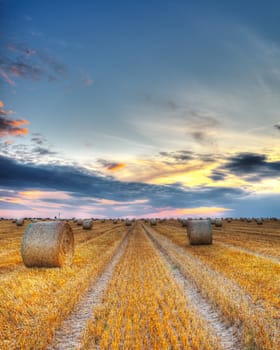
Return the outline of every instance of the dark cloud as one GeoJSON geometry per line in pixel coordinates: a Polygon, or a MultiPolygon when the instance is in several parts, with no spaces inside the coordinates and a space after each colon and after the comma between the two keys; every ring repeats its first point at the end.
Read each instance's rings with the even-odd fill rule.
{"type": "Polygon", "coordinates": [[[211,175],[208,177],[214,181],[220,181],[225,179],[226,176],[227,175],[220,171],[212,171],[211,175]]]}
{"type": "Polygon", "coordinates": [[[263,178],[267,178],[280,177],[280,161],[268,161],[266,155],[253,153],[241,153],[234,156],[226,159],[226,163],[222,166],[214,170],[211,176],[209,177],[215,180],[223,179],[227,174],[233,174],[239,177],[243,177],[247,180],[252,182],[259,181],[263,178]]]}
{"type": "Polygon", "coordinates": [[[156,185],[133,182],[124,182],[118,181],[110,177],[101,176],[96,173],[90,173],[83,169],[79,169],[73,166],[65,166],[53,164],[43,165],[26,164],[17,162],[11,158],[0,156],[0,184],[2,189],[11,189],[16,191],[30,189],[53,190],[71,192],[74,197],[82,199],[86,197],[90,197],[122,201],[131,201],[145,198],[149,200],[149,205],[158,208],[166,206],[181,208],[201,206],[225,206],[231,203],[232,200],[246,194],[243,190],[239,189],[218,187],[203,187],[196,189],[179,187],[178,185],[171,186],[156,185]]]}
{"type": "Polygon", "coordinates": [[[167,152],[161,151],[163,152],[159,152],[159,155],[166,158],[173,159],[179,161],[185,161],[190,160],[195,158],[195,156],[192,151],[180,150],[178,151],[171,152],[167,152]]]}
{"type": "Polygon", "coordinates": [[[277,125],[274,125],[275,128],[280,131],[280,124],[275,124],[277,125]]]}
{"type": "Polygon", "coordinates": [[[0,113],[0,137],[13,136],[19,136],[27,134],[28,130],[25,126],[24,128],[23,125],[26,125],[30,123],[28,121],[24,119],[20,119],[14,120],[8,117],[7,113],[3,110],[1,108],[0,113]]]}
{"type": "Polygon", "coordinates": [[[185,150],[177,150],[179,151],[167,152],[165,151],[159,152],[159,156],[165,158],[169,160],[174,160],[179,162],[183,162],[193,160],[199,160],[204,162],[211,163],[215,161],[215,157],[213,155],[207,154],[198,154],[191,151],[185,150]]]}
{"type": "Polygon", "coordinates": [[[39,136],[33,136],[31,139],[31,141],[37,144],[38,145],[43,145],[45,141],[45,139],[43,137],[39,136]]]}
{"type": "Polygon", "coordinates": [[[47,148],[41,147],[36,147],[32,149],[33,153],[35,153],[39,155],[55,155],[58,153],[53,151],[52,151],[47,148]]]}

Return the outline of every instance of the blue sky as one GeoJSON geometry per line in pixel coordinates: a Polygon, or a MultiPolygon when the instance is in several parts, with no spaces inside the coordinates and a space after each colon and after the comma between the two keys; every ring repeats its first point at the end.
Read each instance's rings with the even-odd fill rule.
{"type": "Polygon", "coordinates": [[[279,174],[280,166],[279,146],[280,128],[280,27],[277,16],[280,6],[277,1],[270,1],[269,6],[262,1],[231,2],[219,1],[50,1],[46,2],[2,0],[0,4],[1,21],[0,102],[0,216],[34,215],[41,216],[55,216],[58,211],[67,216],[279,216],[280,188],[279,174]],[[23,176],[11,181],[11,175],[5,168],[23,176]],[[63,179],[62,174],[75,180],[63,179]],[[88,197],[86,187],[90,188],[88,197]]]}

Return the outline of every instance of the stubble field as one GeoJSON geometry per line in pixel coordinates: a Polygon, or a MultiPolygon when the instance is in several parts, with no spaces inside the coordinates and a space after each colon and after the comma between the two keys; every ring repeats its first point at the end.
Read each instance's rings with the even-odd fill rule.
{"type": "Polygon", "coordinates": [[[151,226],[148,221],[137,220],[130,226],[126,226],[124,221],[94,221],[92,230],[84,230],[74,222],[69,222],[74,232],[75,250],[73,265],[61,268],[26,268],[22,261],[20,250],[22,234],[30,222],[26,220],[24,226],[18,227],[10,220],[0,220],[0,349],[168,349],[247,349],[280,350],[280,220],[265,220],[262,225],[257,225],[255,221],[249,222],[237,220],[223,221],[223,227],[213,227],[213,245],[190,246],[185,229],[178,220],[158,221],[156,226],[151,226]]]}

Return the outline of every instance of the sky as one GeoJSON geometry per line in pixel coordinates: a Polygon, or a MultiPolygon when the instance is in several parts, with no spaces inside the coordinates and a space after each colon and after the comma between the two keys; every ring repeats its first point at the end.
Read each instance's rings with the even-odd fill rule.
{"type": "Polygon", "coordinates": [[[70,1],[0,0],[0,217],[7,217],[136,217],[280,217],[280,26],[279,21],[280,3],[276,0],[265,1],[172,0],[110,1],[92,0],[70,1]]]}

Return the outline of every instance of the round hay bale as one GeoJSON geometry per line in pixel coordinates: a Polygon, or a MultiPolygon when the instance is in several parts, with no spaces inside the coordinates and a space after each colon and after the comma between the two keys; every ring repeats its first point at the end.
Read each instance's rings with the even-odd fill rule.
{"type": "Polygon", "coordinates": [[[263,225],[263,220],[261,218],[257,218],[256,221],[257,225],[263,225]]]}
{"type": "Polygon", "coordinates": [[[193,245],[205,245],[212,244],[212,228],[210,220],[194,220],[190,221],[191,220],[188,221],[187,232],[190,244],[193,245]]]}
{"type": "Polygon", "coordinates": [[[40,222],[29,224],[24,233],[21,246],[21,253],[25,266],[30,267],[60,267],[64,265],[70,265],[72,262],[74,251],[74,236],[71,227],[68,223],[57,221],[51,222],[40,222]]]}
{"type": "Polygon", "coordinates": [[[130,220],[126,220],[125,223],[126,226],[131,226],[132,225],[132,221],[130,220]]]}
{"type": "Polygon", "coordinates": [[[83,224],[83,229],[89,230],[92,229],[93,223],[93,221],[89,219],[90,220],[84,220],[82,226],[83,224]]]}
{"type": "Polygon", "coordinates": [[[23,226],[24,224],[24,219],[22,218],[18,219],[16,221],[16,226],[23,226]]]}
{"type": "Polygon", "coordinates": [[[220,219],[216,219],[215,222],[215,227],[222,227],[223,225],[223,221],[220,219]]]}
{"type": "Polygon", "coordinates": [[[82,226],[83,222],[83,220],[82,219],[78,219],[76,222],[78,226],[82,226]]]}
{"type": "Polygon", "coordinates": [[[150,222],[151,227],[152,226],[156,226],[157,224],[157,220],[155,219],[151,219],[150,222]]]}

